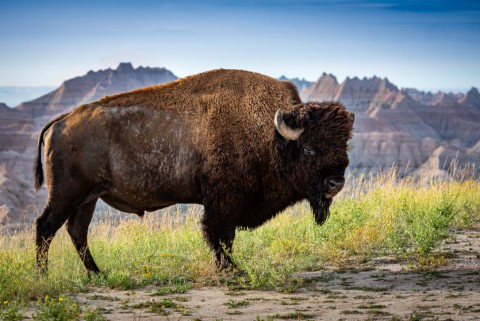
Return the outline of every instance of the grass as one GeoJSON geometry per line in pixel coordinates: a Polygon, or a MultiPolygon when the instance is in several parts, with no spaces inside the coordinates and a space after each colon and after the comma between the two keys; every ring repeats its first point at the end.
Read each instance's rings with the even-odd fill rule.
{"type": "Polygon", "coordinates": [[[17,302],[13,302],[5,301],[2,303],[0,303],[0,320],[5,321],[15,321],[22,320],[24,317],[23,313],[21,310],[21,305],[17,302]]]}
{"type": "Polygon", "coordinates": [[[85,312],[84,310],[83,315],[85,319],[85,321],[107,321],[106,317],[102,314],[102,308],[98,307],[95,308],[91,307],[86,307],[85,312]]]}
{"type": "Polygon", "coordinates": [[[151,301],[139,303],[132,306],[132,308],[137,309],[148,308],[150,312],[158,314],[165,316],[169,315],[171,313],[171,309],[175,310],[180,311],[185,315],[189,314],[187,310],[182,306],[177,304],[171,300],[169,299],[163,299],[165,300],[157,301],[151,301]]]}
{"type": "Polygon", "coordinates": [[[311,319],[315,317],[311,314],[307,314],[300,312],[296,311],[296,312],[284,314],[276,314],[272,316],[275,319],[285,319],[302,320],[311,319]]]}
{"type": "Polygon", "coordinates": [[[232,309],[235,308],[247,306],[251,303],[249,301],[245,299],[246,300],[234,300],[230,299],[230,300],[223,305],[225,305],[232,309]]]}
{"type": "Polygon", "coordinates": [[[234,259],[245,273],[242,277],[216,273],[212,254],[203,239],[200,225],[201,209],[190,207],[186,215],[175,209],[164,215],[148,214],[142,221],[133,215],[121,220],[105,219],[91,225],[89,240],[92,253],[105,275],[100,277],[85,275],[84,268],[64,228],[59,231],[52,243],[48,276],[38,275],[35,270],[34,257],[34,235],[33,228],[6,235],[0,235],[0,301],[32,301],[46,296],[57,297],[63,293],[85,291],[92,285],[123,289],[131,289],[151,284],[159,287],[151,294],[158,295],[184,292],[196,285],[232,284],[240,288],[276,288],[287,285],[293,291],[300,285],[294,277],[295,272],[318,269],[327,264],[334,264],[341,267],[367,262],[377,256],[387,254],[409,259],[413,265],[427,270],[446,262],[438,248],[441,240],[448,236],[450,228],[467,228],[480,221],[480,182],[472,179],[448,182],[439,182],[397,178],[395,171],[374,178],[367,178],[361,175],[347,180],[349,184],[333,203],[330,217],[322,227],[316,226],[308,205],[302,202],[290,208],[258,229],[238,231],[234,246],[234,259]]]}
{"type": "Polygon", "coordinates": [[[60,297],[58,298],[51,298],[47,296],[43,299],[39,299],[37,303],[38,308],[36,312],[32,315],[33,320],[40,321],[48,321],[52,320],[63,321],[76,320],[79,318],[81,311],[80,307],[72,299],[67,297],[65,298],[60,297]]]}

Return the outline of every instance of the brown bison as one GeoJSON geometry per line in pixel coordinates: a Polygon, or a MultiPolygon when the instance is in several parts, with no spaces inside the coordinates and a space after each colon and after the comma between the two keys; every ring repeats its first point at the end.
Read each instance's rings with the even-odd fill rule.
{"type": "Polygon", "coordinates": [[[172,82],[107,97],[88,104],[79,106],[72,111],[53,120],[42,129],[38,142],[38,154],[34,168],[36,190],[44,183],[41,159],[41,144],[45,145],[46,178],[49,194],[46,206],[36,223],[37,264],[42,270],[46,270],[49,245],[57,230],[66,222],[68,232],[87,270],[100,272],[87,245],[87,233],[98,198],[118,210],[143,215],[145,211],[153,211],[178,203],[195,203],[204,205],[204,215],[201,222],[206,240],[215,253],[217,266],[222,269],[233,265],[230,254],[237,227],[252,228],[259,226],[287,207],[306,198],[310,203],[317,223],[322,224],[327,217],[331,200],[344,186],[344,173],[348,164],[347,143],[352,134],[354,116],[338,102],[302,103],[293,84],[248,71],[222,69],[203,73],[172,82]]]}

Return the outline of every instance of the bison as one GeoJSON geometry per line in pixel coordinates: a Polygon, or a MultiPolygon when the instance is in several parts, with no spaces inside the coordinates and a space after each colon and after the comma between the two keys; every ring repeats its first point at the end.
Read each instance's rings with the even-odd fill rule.
{"type": "Polygon", "coordinates": [[[54,119],[44,127],[39,136],[37,157],[34,164],[35,188],[39,189],[44,181],[41,157],[41,144],[44,148],[48,197],[45,208],[36,221],[36,258],[39,269],[46,272],[49,244],[57,231],[66,221],[68,232],[88,272],[100,272],[88,248],[87,233],[98,198],[118,210],[143,215],[145,211],[153,211],[179,203],[204,204],[204,214],[201,222],[205,238],[215,254],[218,269],[235,267],[230,255],[236,228],[256,228],[290,205],[305,199],[310,203],[316,222],[321,225],[327,217],[332,199],[343,187],[345,170],[348,164],[347,144],[352,135],[354,115],[337,102],[318,102],[302,103],[294,85],[253,72],[219,69],[180,79],[172,82],[105,97],[97,101],[79,106],[70,112],[54,119]]]}

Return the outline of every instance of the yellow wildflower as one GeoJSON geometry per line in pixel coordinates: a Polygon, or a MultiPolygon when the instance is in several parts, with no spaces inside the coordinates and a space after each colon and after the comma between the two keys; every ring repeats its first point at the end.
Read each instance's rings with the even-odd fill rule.
{"type": "Polygon", "coordinates": [[[64,299],[60,297],[58,300],[60,302],[64,301],[62,300],[64,299]]]}
{"type": "Polygon", "coordinates": [[[8,304],[8,301],[4,301],[3,304],[6,305],[8,304]]]}

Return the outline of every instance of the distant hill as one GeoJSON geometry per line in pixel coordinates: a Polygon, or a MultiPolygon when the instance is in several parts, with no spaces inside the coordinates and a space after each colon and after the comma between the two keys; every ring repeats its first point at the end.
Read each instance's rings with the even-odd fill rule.
{"type": "Polygon", "coordinates": [[[154,84],[159,84],[178,79],[172,72],[164,68],[159,68],[139,67],[135,70],[130,63],[120,63],[117,69],[109,69],[97,71],[89,71],[86,75],[68,80],[62,83],[60,87],[46,95],[31,101],[20,104],[16,109],[30,115],[35,118],[40,116],[53,115],[59,113],[63,113],[70,110],[77,105],[96,100],[104,96],[126,91],[154,84]]]}
{"type": "MultiPolygon", "coordinates": [[[[454,158],[460,166],[472,162],[480,165],[480,94],[475,87],[465,93],[427,93],[411,88],[400,89],[385,78],[348,78],[340,83],[334,75],[324,73],[315,83],[298,78],[288,79],[282,75],[281,80],[291,80],[300,91],[303,101],[339,100],[356,113],[355,131],[350,154],[351,163],[350,168],[359,171],[376,171],[396,165],[402,174],[423,173],[442,178],[449,178],[448,166],[454,158]]],[[[178,79],[172,72],[164,68],[134,67],[128,63],[121,63],[117,69],[90,71],[85,75],[65,81],[60,87],[36,99],[21,103],[14,109],[0,102],[0,223],[17,222],[23,217],[29,221],[38,215],[37,209],[41,211],[46,198],[46,188],[34,194],[32,168],[39,130],[56,115],[67,112],[79,104],[97,100],[103,96],[178,79]]]]}
{"type": "Polygon", "coordinates": [[[307,89],[312,86],[314,82],[308,81],[304,79],[306,78],[299,79],[301,78],[287,78],[287,77],[283,75],[277,79],[281,80],[293,82],[297,88],[299,92],[301,92],[307,89]]]}
{"type": "Polygon", "coordinates": [[[55,116],[69,111],[79,104],[96,100],[106,95],[127,91],[150,85],[159,84],[178,79],[172,72],[164,68],[134,67],[129,63],[121,63],[117,69],[109,69],[97,71],[89,71],[86,75],[65,81],[60,87],[36,99],[19,104],[16,108],[10,108],[4,104],[0,103],[0,224],[10,222],[17,222],[23,217],[27,220],[37,217],[36,207],[41,210],[46,198],[46,191],[44,187],[39,193],[34,193],[32,169],[38,133],[49,120],[55,116]]]}

